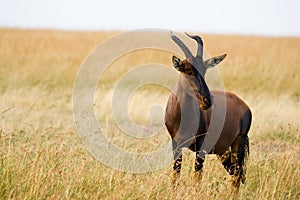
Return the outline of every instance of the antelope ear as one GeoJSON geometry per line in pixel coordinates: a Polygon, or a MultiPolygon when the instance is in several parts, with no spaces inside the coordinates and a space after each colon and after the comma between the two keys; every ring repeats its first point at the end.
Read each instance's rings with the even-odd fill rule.
{"type": "Polygon", "coordinates": [[[178,70],[180,70],[180,59],[175,56],[172,57],[173,66],[178,70]]]}
{"type": "Polygon", "coordinates": [[[206,60],[204,63],[207,69],[208,68],[212,68],[219,64],[220,62],[224,60],[227,55],[228,54],[222,54],[224,55],[213,57],[211,58],[206,60]]]}

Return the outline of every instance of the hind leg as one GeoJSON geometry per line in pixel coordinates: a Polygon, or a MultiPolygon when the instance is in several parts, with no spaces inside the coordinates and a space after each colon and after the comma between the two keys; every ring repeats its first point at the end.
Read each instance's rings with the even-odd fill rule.
{"type": "Polygon", "coordinates": [[[246,178],[245,177],[245,159],[247,156],[249,152],[248,138],[246,134],[245,136],[241,137],[239,135],[231,146],[229,150],[224,153],[220,158],[224,167],[227,171],[231,177],[231,190],[232,194],[237,194],[240,186],[240,182],[244,183],[246,178]]]}
{"type": "Polygon", "coordinates": [[[219,159],[226,170],[228,173],[229,171],[229,170],[232,164],[231,163],[231,151],[229,147],[228,149],[225,153],[221,155],[217,155],[218,159],[219,159]]]}
{"type": "Polygon", "coordinates": [[[227,166],[228,168],[228,172],[231,176],[230,183],[231,181],[231,193],[233,194],[237,194],[240,186],[241,176],[241,166],[239,166],[238,159],[239,140],[238,138],[237,138],[235,142],[231,145],[231,151],[229,161],[230,159],[230,164],[228,163],[229,166],[227,166]]]}
{"type": "Polygon", "coordinates": [[[233,175],[236,176],[237,176],[238,183],[238,187],[240,183],[238,182],[242,182],[244,185],[246,178],[246,161],[249,155],[249,139],[247,134],[246,134],[242,136],[237,138],[235,142],[233,143],[232,148],[232,152],[234,152],[232,158],[235,164],[234,172],[233,175]]]}
{"type": "Polygon", "coordinates": [[[238,147],[235,146],[237,145],[233,145],[222,155],[217,157],[220,159],[220,160],[222,164],[231,177],[230,181],[231,183],[231,187],[234,188],[239,188],[239,182],[237,170],[238,167],[237,164],[238,155],[237,157],[238,147]]]}

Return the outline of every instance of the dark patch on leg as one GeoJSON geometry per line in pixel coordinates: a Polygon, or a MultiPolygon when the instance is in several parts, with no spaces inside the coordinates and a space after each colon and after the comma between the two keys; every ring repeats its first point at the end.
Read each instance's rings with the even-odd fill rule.
{"type": "Polygon", "coordinates": [[[196,155],[194,169],[195,171],[194,176],[194,180],[197,186],[201,181],[202,179],[203,164],[205,160],[205,152],[201,150],[201,146],[203,145],[205,135],[204,134],[196,137],[195,148],[196,155]]]}
{"type": "Polygon", "coordinates": [[[181,169],[182,159],[182,154],[180,157],[176,159],[174,163],[173,170],[174,170],[178,173],[180,173],[181,169]]]}
{"type": "Polygon", "coordinates": [[[202,158],[199,154],[199,152],[196,152],[195,166],[194,167],[195,171],[198,171],[202,169],[203,167],[203,165],[205,158],[202,158]]]}
{"type": "Polygon", "coordinates": [[[232,163],[232,160],[231,155],[232,157],[230,150],[227,150],[223,155],[218,157],[220,159],[223,166],[227,172],[231,175],[235,174],[233,173],[234,163],[232,163]]]}
{"type": "Polygon", "coordinates": [[[174,162],[172,176],[172,185],[174,189],[178,184],[178,182],[180,175],[181,168],[182,162],[182,149],[180,148],[175,140],[172,140],[172,146],[173,150],[174,162]]]}

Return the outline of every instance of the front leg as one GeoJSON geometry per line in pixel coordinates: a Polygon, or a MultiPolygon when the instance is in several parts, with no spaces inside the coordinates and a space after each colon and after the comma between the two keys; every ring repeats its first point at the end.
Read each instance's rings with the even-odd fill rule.
{"type": "Polygon", "coordinates": [[[182,160],[182,148],[180,147],[179,146],[175,140],[173,138],[172,143],[172,144],[174,159],[174,163],[172,175],[172,184],[174,188],[178,185],[178,183],[180,175],[182,160]]]}
{"type": "Polygon", "coordinates": [[[205,156],[204,158],[203,153],[197,152],[196,151],[195,167],[194,177],[195,183],[200,183],[202,179],[203,165],[203,164],[205,160],[205,156]]]}
{"type": "Polygon", "coordinates": [[[202,149],[201,151],[201,147],[204,141],[204,136],[199,136],[197,137],[196,138],[195,150],[196,154],[195,165],[195,170],[194,179],[196,184],[200,183],[202,179],[202,171],[203,165],[205,158],[205,153],[202,149]]]}

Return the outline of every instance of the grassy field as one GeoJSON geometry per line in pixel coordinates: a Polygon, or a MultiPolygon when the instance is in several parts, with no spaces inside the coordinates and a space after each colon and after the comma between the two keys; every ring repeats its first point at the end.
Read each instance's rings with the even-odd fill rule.
{"type": "MultiPolygon", "coordinates": [[[[30,30],[0,29],[0,146],[0,199],[200,199],[229,199],[229,188],[228,177],[222,166],[214,156],[208,156],[205,163],[202,187],[197,191],[193,186],[193,172],[194,154],[184,150],[184,161],[180,185],[176,191],[172,191],[170,176],[172,165],[157,171],[144,174],[131,174],[114,170],[102,164],[92,157],[81,142],[74,124],[72,108],[72,95],[75,78],[82,62],[96,45],[117,33],[113,32],[71,32],[44,30],[30,30]]],[[[248,103],[253,113],[253,123],[249,134],[250,140],[250,156],[247,169],[247,180],[240,190],[240,199],[300,199],[300,134],[300,82],[299,66],[300,60],[300,38],[287,38],[244,36],[203,35],[205,46],[211,55],[229,54],[218,68],[227,90],[233,91],[248,103]]],[[[108,105],[112,91],[110,85],[119,78],[118,73],[128,72],[129,68],[146,62],[155,61],[171,66],[171,55],[165,52],[147,50],[135,52],[118,60],[112,64],[111,71],[107,71],[104,81],[106,85],[99,85],[95,105],[97,117],[101,123],[105,123],[106,134],[121,147],[138,152],[142,149],[150,150],[168,142],[169,138],[165,129],[146,144],[136,141],[131,141],[127,136],[123,136],[113,122],[108,105]]],[[[165,105],[170,91],[149,86],[141,88],[131,99],[129,110],[132,119],[138,123],[149,122],[149,114],[140,110],[148,110],[152,103],[165,105]]]]}

